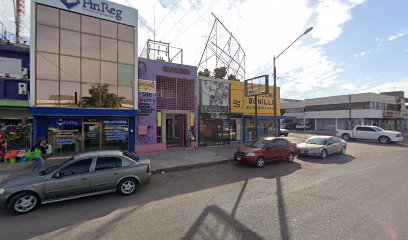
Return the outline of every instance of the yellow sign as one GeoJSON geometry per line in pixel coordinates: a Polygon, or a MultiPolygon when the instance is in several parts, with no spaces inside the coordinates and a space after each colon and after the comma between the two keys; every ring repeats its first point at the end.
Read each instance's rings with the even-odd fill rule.
{"type": "Polygon", "coordinates": [[[156,82],[154,81],[147,80],[143,80],[139,79],[139,92],[154,93],[156,93],[156,82]]]}
{"type": "MultiPolygon", "coordinates": [[[[255,115],[255,97],[245,97],[244,87],[244,83],[236,81],[231,81],[231,113],[238,113],[251,116],[255,115]]],[[[273,95],[273,87],[269,86],[269,94],[257,96],[257,108],[259,116],[274,116],[273,95]]],[[[281,115],[280,114],[280,89],[277,87],[276,93],[277,97],[276,101],[277,103],[277,116],[281,115]]]]}

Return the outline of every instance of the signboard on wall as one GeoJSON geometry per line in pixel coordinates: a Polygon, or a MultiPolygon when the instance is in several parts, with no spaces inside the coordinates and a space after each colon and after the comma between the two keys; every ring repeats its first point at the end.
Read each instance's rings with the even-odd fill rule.
{"type": "Polygon", "coordinates": [[[103,126],[103,130],[104,136],[106,142],[119,141],[126,141],[128,137],[128,119],[104,119],[102,122],[103,126]]]}
{"type": "Polygon", "coordinates": [[[139,80],[139,92],[150,93],[156,93],[156,83],[155,81],[145,80],[139,80]]]}
{"type": "MultiPolygon", "coordinates": [[[[238,113],[251,116],[255,115],[255,97],[245,97],[244,88],[244,82],[231,82],[231,113],[238,113]]],[[[257,108],[259,116],[272,116],[274,111],[273,100],[273,87],[270,87],[270,93],[265,95],[261,95],[257,97],[257,108]]],[[[280,116],[280,90],[277,86],[277,115],[280,116]]]]}
{"type": "Polygon", "coordinates": [[[145,80],[139,80],[139,104],[138,102],[139,108],[139,116],[149,116],[153,114],[156,110],[155,107],[156,99],[155,94],[156,96],[156,83],[155,81],[145,80]]]}
{"type": "Polygon", "coordinates": [[[49,118],[48,123],[49,126],[54,127],[63,127],[63,126],[67,127],[82,126],[82,118],[49,118]]]}
{"type": "Polygon", "coordinates": [[[206,80],[201,80],[201,113],[228,113],[230,100],[230,84],[228,83],[218,81],[206,80]]]}

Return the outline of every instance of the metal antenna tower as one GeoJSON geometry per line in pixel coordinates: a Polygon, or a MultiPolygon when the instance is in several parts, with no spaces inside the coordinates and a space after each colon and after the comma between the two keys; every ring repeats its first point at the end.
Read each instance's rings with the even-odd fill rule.
{"type": "Polygon", "coordinates": [[[244,80],[246,71],[245,70],[245,59],[246,55],[240,44],[237,40],[233,35],[217,17],[211,12],[215,19],[209,35],[206,40],[205,47],[200,60],[198,67],[199,70],[203,70],[209,67],[213,67],[210,71],[223,66],[227,68],[227,75],[233,74],[239,80],[244,80]]]}

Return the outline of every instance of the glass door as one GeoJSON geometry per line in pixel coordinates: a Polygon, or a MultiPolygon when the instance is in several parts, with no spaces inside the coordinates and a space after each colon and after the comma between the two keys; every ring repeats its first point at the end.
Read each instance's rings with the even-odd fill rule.
{"type": "Polygon", "coordinates": [[[83,152],[100,150],[101,148],[101,124],[99,123],[84,123],[83,126],[83,152]]]}

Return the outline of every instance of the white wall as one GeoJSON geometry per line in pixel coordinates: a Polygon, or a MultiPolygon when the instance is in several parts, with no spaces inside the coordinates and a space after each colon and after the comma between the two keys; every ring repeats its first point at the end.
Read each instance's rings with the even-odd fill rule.
{"type": "MultiPolygon", "coordinates": [[[[306,118],[314,118],[318,119],[323,118],[349,118],[349,111],[347,110],[339,110],[335,111],[316,111],[306,112],[306,118]]],[[[359,110],[352,110],[352,118],[383,118],[383,111],[381,110],[369,109],[361,109],[359,110]]]]}
{"type": "Polygon", "coordinates": [[[14,58],[0,57],[0,76],[6,76],[6,74],[13,78],[21,78],[21,73],[22,63],[21,59],[14,58]]]}

